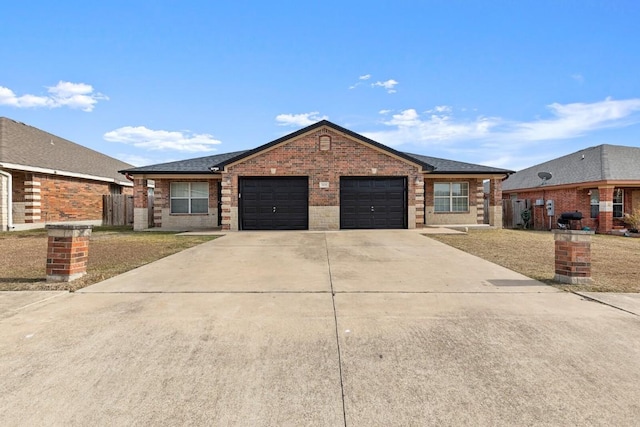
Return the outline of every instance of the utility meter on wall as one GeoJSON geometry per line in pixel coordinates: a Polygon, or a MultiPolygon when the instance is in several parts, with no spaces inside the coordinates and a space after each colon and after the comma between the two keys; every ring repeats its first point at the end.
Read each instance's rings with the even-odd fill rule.
{"type": "Polygon", "coordinates": [[[552,217],[550,216],[554,216],[554,201],[552,200],[546,200],[545,206],[546,208],[547,216],[552,217]]]}

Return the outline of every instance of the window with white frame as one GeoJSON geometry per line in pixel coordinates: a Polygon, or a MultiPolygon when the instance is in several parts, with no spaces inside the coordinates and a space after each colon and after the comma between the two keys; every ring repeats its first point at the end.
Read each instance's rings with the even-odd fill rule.
{"type": "Polygon", "coordinates": [[[469,184],[466,182],[451,182],[447,183],[434,183],[434,208],[435,212],[467,212],[469,209],[469,184]]]}
{"type": "Polygon", "coordinates": [[[623,218],[624,195],[624,191],[620,188],[615,188],[613,194],[613,218],[623,218]]]}
{"type": "Polygon", "coordinates": [[[593,190],[589,190],[590,200],[590,217],[593,218],[598,218],[599,214],[599,190],[597,189],[591,189],[593,190]]]}
{"type": "Polygon", "coordinates": [[[170,189],[170,213],[197,214],[208,213],[208,206],[209,190],[207,182],[172,182],[170,189]]]}

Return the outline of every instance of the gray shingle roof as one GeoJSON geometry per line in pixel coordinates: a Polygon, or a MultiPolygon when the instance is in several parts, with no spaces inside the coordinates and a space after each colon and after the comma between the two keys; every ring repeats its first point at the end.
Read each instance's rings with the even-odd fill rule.
{"type": "Polygon", "coordinates": [[[240,160],[245,157],[251,155],[322,126],[328,126],[362,141],[382,149],[400,157],[422,165],[423,169],[435,173],[481,174],[492,173],[508,174],[514,172],[508,170],[479,165],[401,152],[365,137],[328,121],[324,120],[258,147],[251,150],[241,151],[173,162],[140,167],[121,171],[133,174],[138,173],[156,173],[160,174],[179,173],[197,173],[210,172],[210,168],[215,167],[222,169],[226,164],[240,160]]]}
{"type": "Polygon", "coordinates": [[[462,162],[438,158],[416,154],[406,153],[410,156],[420,160],[431,165],[435,168],[432,173],[433,174],[445,173],[449,174],[453,173],[460,174],[480,174],[487,173],[510,174],[514,171],[481,165],[462,162]]]}
{"type": "Polygon", "coordinates": [[[183,160],[127,169],[122,171],[124,173],[129,173],[133,174],[140,173],[179,174],[206,173],[211,173],[211,167],[212,167],[247,152],[247,150],[195,158],[183,160]]]}
{"type": "Polygon", "coordinates": [[[4,117],[0,117],[0,164],[4,163],[55,170],[61,173],[68,172],[76,174],[90,175],[114,181],[120,183],[129,183],[119,170],[131,167],[131,165],[103,154],[36,128],[4,117]]]}
{"type": "Polygon", "coordinates": [[[611,180],[640,180],[640,148],[616,145],[603,144],[594,147],[590,147],[522,170],[511,176],[502,183],[503,190],[518,190],[539,187],[543,182],[538,176],[538,172],[548,172],[552,174],[552,178],[547,181],[544,185],[558,185],[575,184],[611,180]]]}

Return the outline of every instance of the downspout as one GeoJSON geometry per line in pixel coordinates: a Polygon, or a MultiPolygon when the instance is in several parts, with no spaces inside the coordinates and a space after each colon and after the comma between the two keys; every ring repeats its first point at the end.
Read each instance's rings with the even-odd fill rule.
{"type": "Polygon", "coordinates": [[[12,210],[13,210],[12,203],[12,176],[10,173],[0,170],[0,175],[6,176],[8,181],[7,202],[7,231],[11,231],[14,227],[13,223],[12,210]]]}

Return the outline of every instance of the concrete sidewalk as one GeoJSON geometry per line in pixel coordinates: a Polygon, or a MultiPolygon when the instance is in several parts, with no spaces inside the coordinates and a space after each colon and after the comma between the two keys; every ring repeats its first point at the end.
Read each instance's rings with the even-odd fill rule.
{"type": "Polygon", "coordinates": [[[640,417],[640,319],[635,315],[558,290],[459,251],[413,231],[233,233],[82,290],[26,307],[0,320],[0,364],[4,374],[0,386],[0,419],[3,425],[112,425],[117,424],[169,425],[186,424],[271,426],[276,425],[360,426],[365,425],[635,425],[640,417]]]}

